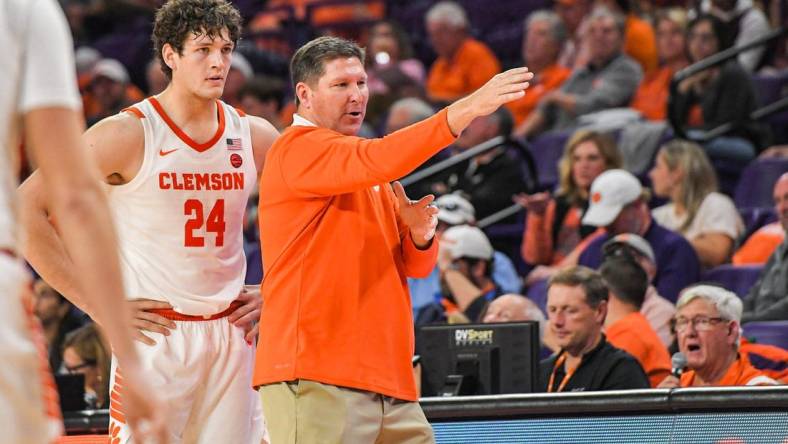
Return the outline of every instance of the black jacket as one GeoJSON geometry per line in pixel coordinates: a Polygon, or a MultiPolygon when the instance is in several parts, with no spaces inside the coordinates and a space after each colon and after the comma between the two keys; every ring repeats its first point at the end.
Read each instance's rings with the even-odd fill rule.
{"type": "MultiPolygon", "coordinates": [[[[581,391],[594,391],[650,388],[650,384],[647,376],[639,363],[633,356],[622,350],[614,347],[603,336],[598,346],[584,356],[576,370],[563,389],[562,392],[581,391]]],[[[562,351],[540,362],[540,372],[539,387],[542,392],[547,392],[548,385],[555,363],[564,351],[562,351]]],[[[552,391],[556,392],[565,375],[563,364],[556,371],[552,391]]]]}

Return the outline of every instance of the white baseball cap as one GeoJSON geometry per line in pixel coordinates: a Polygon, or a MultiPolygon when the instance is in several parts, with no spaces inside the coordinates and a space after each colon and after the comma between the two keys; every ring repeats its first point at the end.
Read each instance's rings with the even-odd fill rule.
{"type": "Polygon", "coordinates": [[[438,215],[438,219],[450,225],[470,224],[475,222],[475,210],[472,204],[464,198],[456,194],[446,194],[435,200],[434,205],[438,207],[439,211],[438,215]]]}
{"type": "Polygon", "coordinates": [[[106,58],[97,62],[94,66],[92,72],[93,79],[100,77],[104,77],[119,83],[129,83],[129,75],[127,69],[118,60],[106,58]]]}
{"type": "Polygon", "coordinates": [[[604,172],[595,179],[591,187],[589,207],[582,220],[583,224],[600,227],[608,226],[616,219],[623,207],[635,201],[641,196],[642,186],[637,178],[626,170],[618,169],[612,169],[604,172]]]}
{"type": "Polygon", "coordinates": [[[452,259],[467,258],[490,260],[493,258],[494,251],[492,246],[487,237],[482,230],[477,227],[466,225],[458,225],[447,229],[440,238],[440,247],[448,250],[452,259]]]}

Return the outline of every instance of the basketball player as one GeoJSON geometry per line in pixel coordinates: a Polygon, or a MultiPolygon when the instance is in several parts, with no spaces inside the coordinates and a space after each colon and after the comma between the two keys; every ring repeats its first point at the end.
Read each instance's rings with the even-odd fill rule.
{"type": "MultiPolygon", "coordinates": [[[[168,426],[169,440],[180,443],[259,443],[265,430],[259,401],[251,386],[254,347],[244,336],[251,320],[259,318],[260,297],[242,293],[246,262],[242,246],[242,224],[246,203],[262,167],[266,151],[279,133],[264,119],[249,116],[219,101],[231,63],[232,53],[240,32],[241,17],[226,0],[170,0],[156,14],[153,37],[156,52],[170,83],[164,91],[90,127],[84,136],[108,186],[109,200],[118,224],[121,262],[128,296],[158,301],[151,311],[137,315],[142,322],[169,323],[174,328],[150,335],[150,345],[138,344],[151,391],[166,393],[172,417],[168,426]]],[[[69,273],[68,258],[59,247],[59,239],[45,218],[40,181],[33,176],[24,186],[26,195],[40,207],[30,218],[37,232],[47,233],[31,241],[31,263],[57,290],[79,301],[81,293],[69,273]]],[[[111,402],[110,433],[128,443],[129,437],[123,409],[111,402]]],[[[113,365],[112,395],[119,375],[126,371],[113,365]]]]}
{"type": "Polygon", "coordinates": [[[18,254],[22,244],[16,221],[18,202],[14,193],[19,165],[17,153],[22,139],[39,169],[39,187],[52,217],[57,219],[62,249],[69,254],[71,271],[85,301],[97,307],[93,314],[104,326],[120,363],[126,369],[123,397],[127,420],[138,430],[138,442],[145,442],[150,438],[162,443],[165,417],[155,394],[142,391],[140,364],[130,335],[131,321],[130,311],[123,301],[121,275],[115,251],[115,240],[106,201],[96,180],[95,168],[83,153],[79,135],[84,128],[80,114],[81,102],[77,90],[71,37],[61,10],[54,0],[0,0],[0,45],[6,52],[3,75],[0,81],[0,355],[4,357],[0,372],[0,442],[15,444],[51,443],[63,430],[56,393],[46,361],[40,328],[32,316],[30,279],[18,254]]]}

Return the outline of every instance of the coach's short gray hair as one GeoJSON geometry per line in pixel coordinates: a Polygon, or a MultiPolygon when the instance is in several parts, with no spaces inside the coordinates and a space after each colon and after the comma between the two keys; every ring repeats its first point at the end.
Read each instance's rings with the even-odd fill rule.
{"type": "Polygon", "coordinates": [[[564,43],[567,37],[567,31],[562,19],[554,12],[546,9],[542,9],[533,12],[524,20],[524,32],[527,32],[528,28],[535,22],[544,21],[550,25],[551,34],[553,39],[560,48],[564,43]]]}
{"type": "Polygon", "coordinates": [[[451,1],[441,1],[430,8],[427,13],[425,19],[427,23],[444,23],[457,28],[467,28],[469,24],[468,18],[466,12],[458,3],[451,1]]]}

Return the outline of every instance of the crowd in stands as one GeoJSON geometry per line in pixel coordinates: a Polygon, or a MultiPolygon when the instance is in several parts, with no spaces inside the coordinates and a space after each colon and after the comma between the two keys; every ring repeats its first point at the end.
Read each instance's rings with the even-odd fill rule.
{"type": "MultiPolygon", "coordinates": [[[[443,105],[472,92],[504,68],[524,63],[535,75],[525,97],[473,122],[454,143],[419,169],[460,154],[499,135],[505,142],[407,187],[410,196],[436,194],[442,253],[430,277],[409,280],[415,326],[437,323],[539,321],[542,327],[541,389],[547,392],[628,388],[788,383],[788,319],[788,112],[755,119],[752,112],[785,96],[788,89],[788,53],[784,36],[671,84],[679,71],[732,47],[750,42],[788,24],[785,2],[741,0],[663,1],[566,0],[523,2],[523,9],[501,12],[519,23],[516,35],[507,44],[520,46],[520,60],[500,58],[502,50],[479,33],[466,1],[414,2],[410,12],[396,1],[349,2],[352,7],[317,1],[235,2],[244,13],[247,27],[233,58],[222,100],[269,121],[281,131],[291,123],[294,107],[286,64],[294,49],[315,34],[333,33],[356,38],[365,46],[370,99],[363,137],[381,137],[434,114],[443,105]],[[769,322],[784,335],[781,344],[768,345],[748,336],[748,323],[769,322]],[[687,371],[679,378],[670,374],[670,354],[677,350],[687,357],[687,371]],[[757,195],[737,193],[750,169],[760,185],[757,195]],[[515,203],[521,210],[489,226],[478,223],[515,203]],[[755,277],[738,296],[731,285],[745,268],[755,277]],[[774,201],[774,206],[748,203],[774,201]]],[[[76,57],[86,121],[90,125],[166,88],[167,80],[144,39],[159,1],[61,0],[77,44],[76,57]]],[[[53,370],[84,373],[91,406],[106,406],[108,364],[105,345],[88,319],[42,281],[36,284],[36,312],[44,327],[53,370]]],[[[247,216],[248,283],[259,283],[263,273],[256,233],[256,195],[247,216]]]]}

